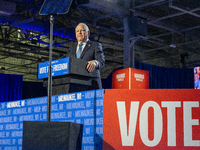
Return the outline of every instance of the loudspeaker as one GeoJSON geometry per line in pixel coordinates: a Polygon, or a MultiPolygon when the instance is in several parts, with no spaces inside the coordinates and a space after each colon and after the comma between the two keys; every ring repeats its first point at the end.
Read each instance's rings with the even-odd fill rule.
{"type": "Polygon", "coordinates": [[[53,122],[33,121],[24,121],[23,124],[23,134],[22,149],[25,150],[80,150],[82,146],[83,125],[75,123],[69,122],[53,122]]]}
{"type": "Polygon", "coordinates": [[[134,17],[129,17],[129,21],[127,22],[129,22],[130,36],[136,36],[140,35],[143,36],[147,36],[147,20],[144,18],[143,18],[136,16],[132,16],[134,17]]]}

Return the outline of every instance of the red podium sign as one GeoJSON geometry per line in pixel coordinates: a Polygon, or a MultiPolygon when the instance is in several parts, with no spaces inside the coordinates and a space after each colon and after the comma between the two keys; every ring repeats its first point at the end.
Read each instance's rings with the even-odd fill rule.
{"type": "Polygon", "coordinates": [[[140,149],[167,149],[165,150],[172,149],[180,150],[189,149],[187,150],[196,149],[194,150],[200,149],[200,127],[199,123],[200,117],[200,110],[199,106],[200,98],[200,92],[197,90],[188,89],[182,90],[176,89],[162,90],[158,89],[136,90],[128,90],[117,89],[113,90],[106,90],[104,95],[103,126],[103,149],[115,149],[119,150],[140,149]]]}
{"type": "Polygon", "coordinates": [[[127,68],[125,69],[117,70],[113,73],[112,82],[112,88],[115,89],[148,89],[149,87],[149,72],[147,71],[136,69],[131,68],[127,68]]]}

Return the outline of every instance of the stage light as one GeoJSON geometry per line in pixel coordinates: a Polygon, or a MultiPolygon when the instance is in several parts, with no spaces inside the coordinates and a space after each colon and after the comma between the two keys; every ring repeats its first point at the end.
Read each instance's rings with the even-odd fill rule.
{"type": "Polygon", "coordinates": [[[8,21],[4,23],[2,23],[1,27],[5,29],[9,29],[10,27],[10,22],[8,21]]]}

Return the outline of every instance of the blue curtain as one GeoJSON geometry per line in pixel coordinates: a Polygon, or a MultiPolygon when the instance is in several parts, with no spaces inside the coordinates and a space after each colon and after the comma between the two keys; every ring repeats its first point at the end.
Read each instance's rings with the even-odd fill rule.
{"type": "Polygon", "coordinates": [[[149,71],[149,88],[152,89],[189,89],[194,88],[194,79],[193,68],[168,68],[151,65],[138,62],[135,62],[135,68],[138,69],[145,70],[149,71]]]}
{"type": "MultiPolygon", "coordinates": [[[[149,89],[193,89],[194,87],[194,79],[193,68],[188,69],[184,68],[168,68],[156,66],[148,64],[141,63],[136,61],[134,65],[136,70],[137,69],[145,70],[149,71],[149,89]]],[[[104,89],[111,89],[112,87],[112,72],[106,79],[102,79],[102,85],[104,89]]],[[[123,69],[122,67],[117,69],[123,69]]]]}
{"type": "Polygon", "coordinates": [[[23,77],[22,75],[18,75],[4,74],[0,73],[0,102],[5,102],[9,101],[18,100],[22,99],[22,91],[23,81],[23,77]]]}
{"type": "MultiPolygon", "coordinates": [[[[138,69],[145,70],[149,71],[149,88],[152,89],[193,89],[194,87],[194,79],[193,68],[189,69],[177,68],[166,68],[142,63],[138,62],[135,62],[135,68],[138,69]]],[[[0,102],[4,102],[23,99],[22,98],[23,81],[23,77],[24,76],[20,75],[0,74],[0,102]]],[[[41,82],[40,86],[39,84],[37,84],[31,83],[32,90],[30,90],[30,84],[27,85],[29,86],[24,86],[24,90],[26,90],[26,91],[23,98],[25,98],[36,97],[41,96],[41,91],[43,91],[43,95],[46,95],[46,89],[44,89],[41,82]],[[39,86],[43,89],[38,90],[39,86]],[[35,89],[35,93],[33,93],[33,89],[35,89]]],[[[112,72],[108,77],[107,79],[102,79],[102,84],[104,89],[111,89],[112,87],[112,72]]],[[[121,68],[118,69],[122,69],[122,66],[121,68]]]]}

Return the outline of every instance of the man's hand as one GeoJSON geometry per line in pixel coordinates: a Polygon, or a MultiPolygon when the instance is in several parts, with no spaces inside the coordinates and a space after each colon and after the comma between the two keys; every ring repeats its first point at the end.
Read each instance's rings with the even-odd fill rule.
{"type": "Polygon", "coordinates": [[[86,68],[88,71],[89,72],[93,72],[97,64],[95,60],[91,60],[93,61],[88,61],[86,68]]]}

